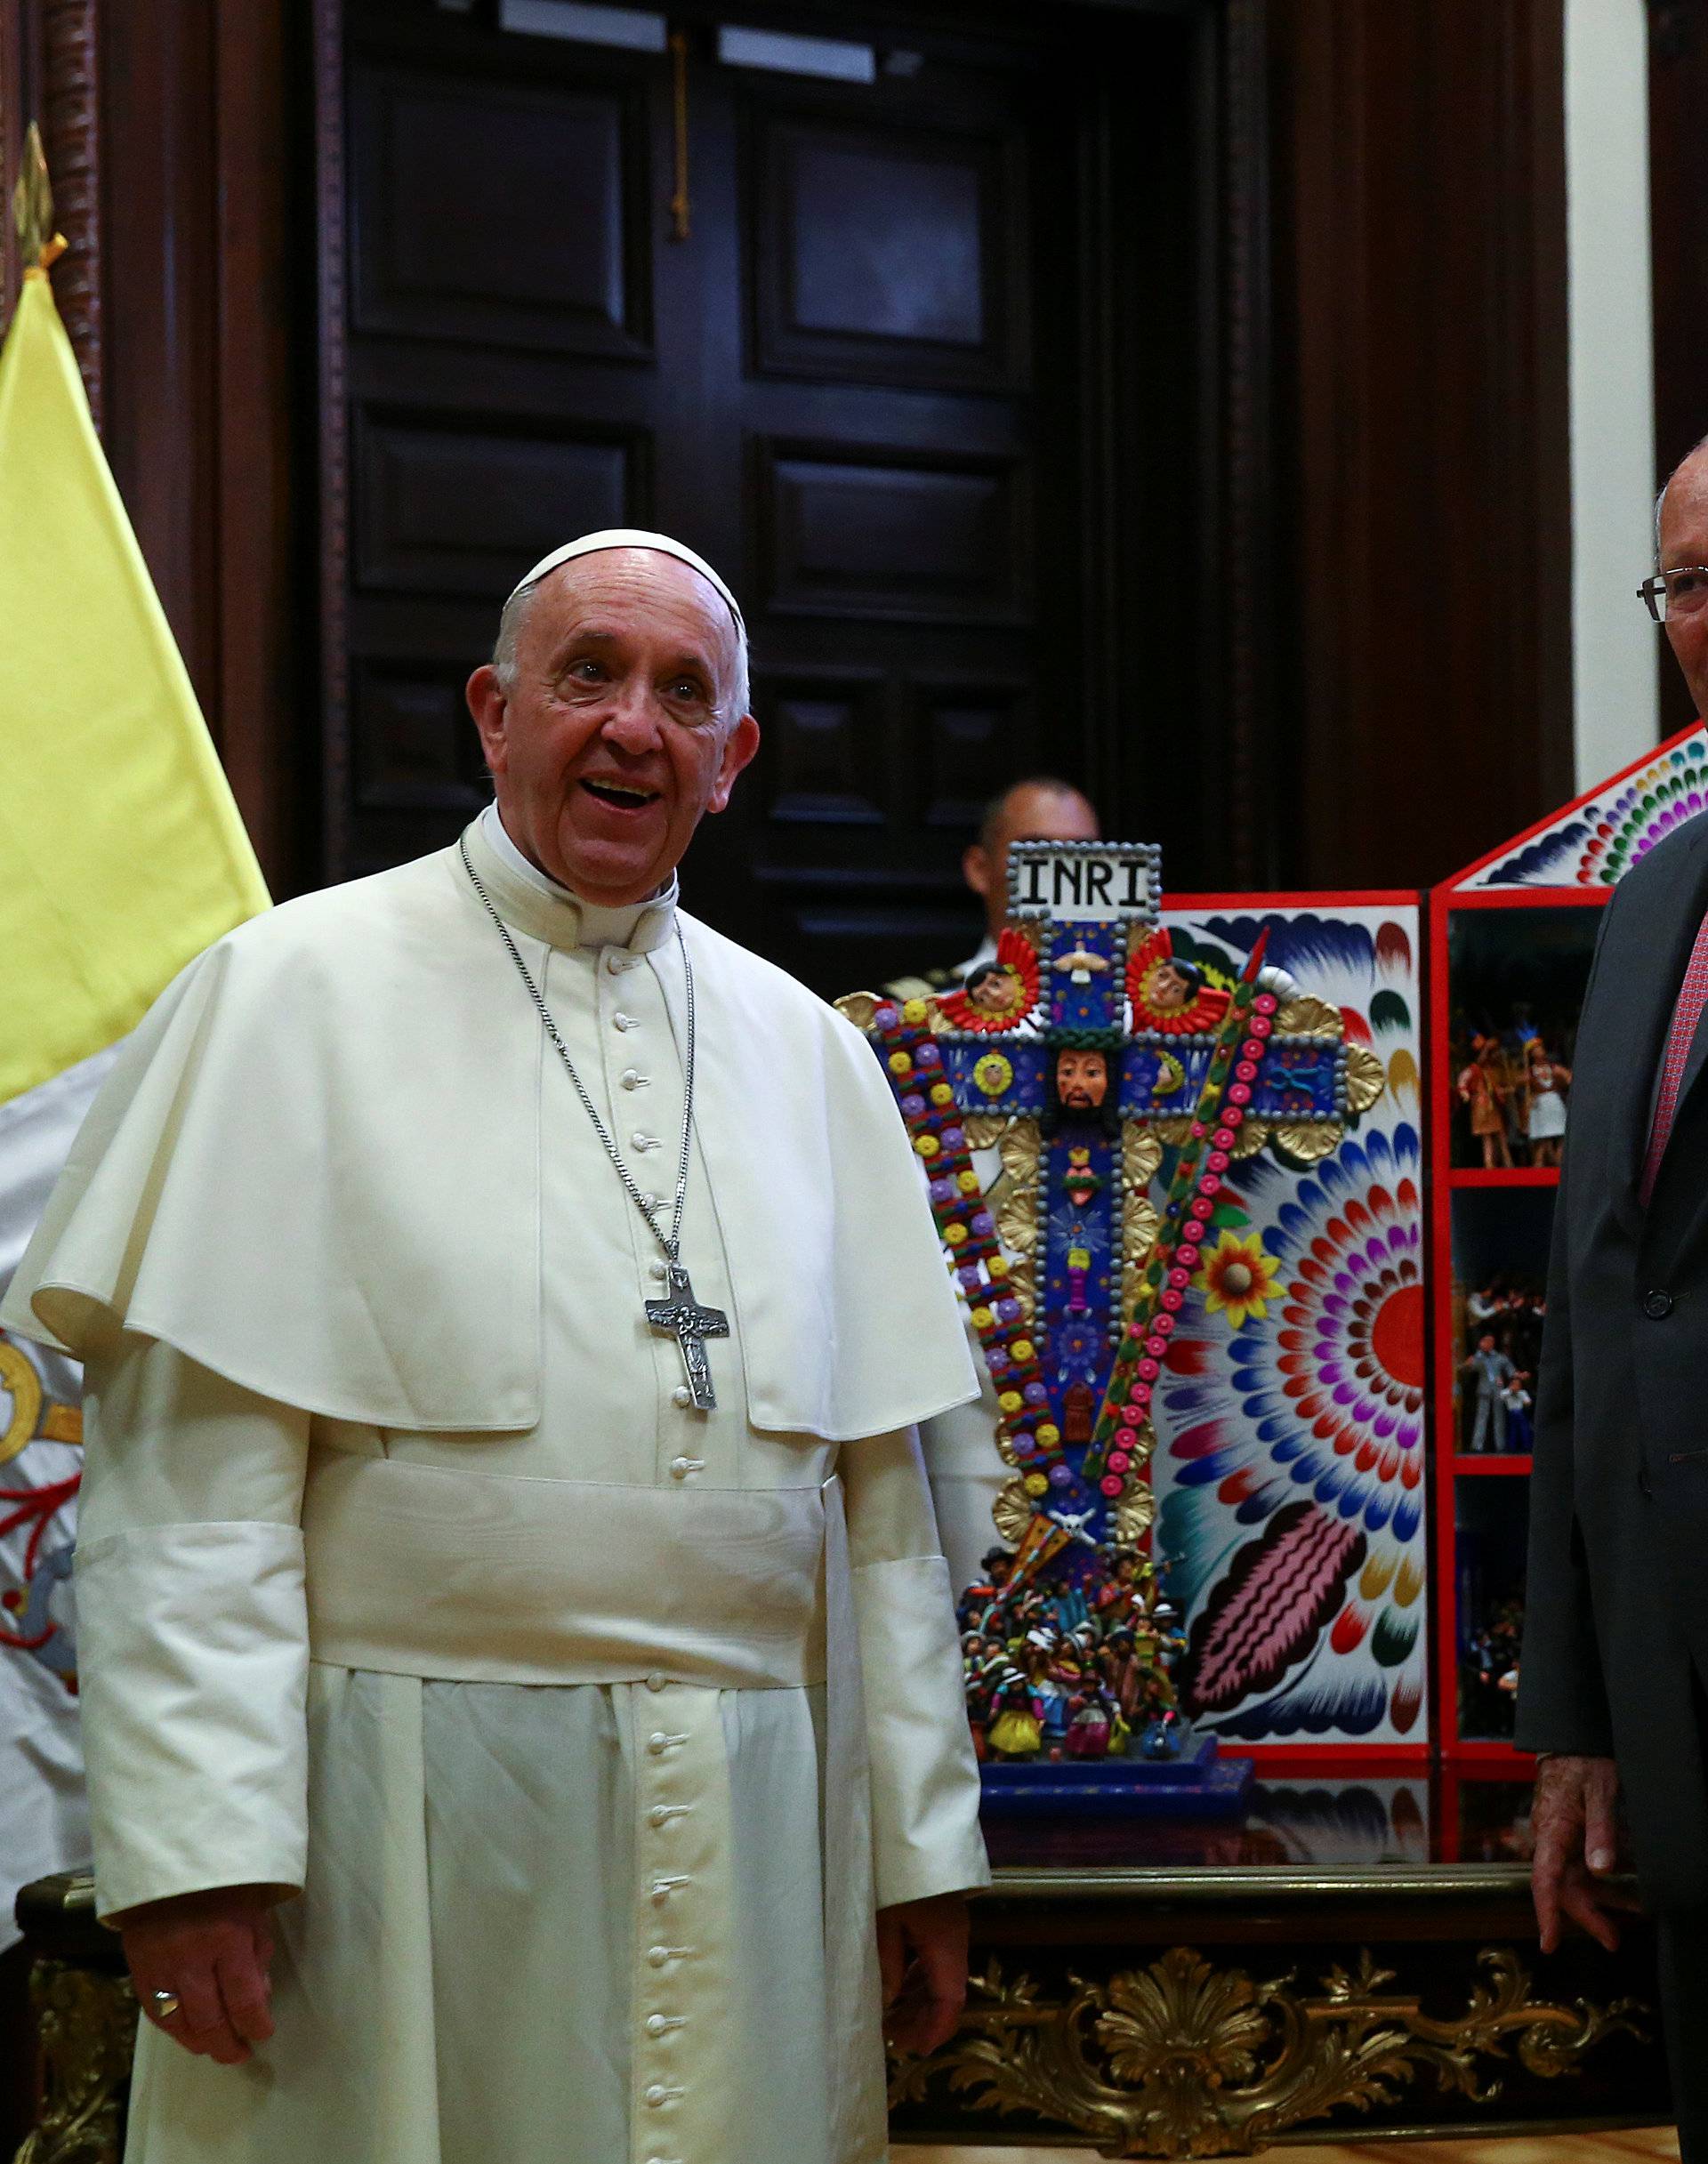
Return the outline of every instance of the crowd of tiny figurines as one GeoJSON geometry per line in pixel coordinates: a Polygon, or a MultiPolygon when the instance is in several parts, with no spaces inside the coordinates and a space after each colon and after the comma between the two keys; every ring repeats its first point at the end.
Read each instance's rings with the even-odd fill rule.
{"type": "Polygon", "coordinates": [[[1082,1761],[1124,1756],[1172,1758],[1180,1747],[1180,1720],[1169,1667],[1184,1649],[1177,1613],[1149,1559],[1135,1548],[1100,1549],[1093,1571],[1027,1573],[1009,1551],[994,1548],[984,1558],[982,1577],[964,1591],[958,1605],[968,1714],[980,1759],[1082,1761]]]}
{"type": "Polygon", "coordinates": [[[1464,1298],[1464,1356],[1462,1362],[1459,1402],[1460,1450],[1466,1452],[1531,1453],[1534,1443],[1534,1384],[1538,1369],[1546,1301],[1536,1283],[1503,1273],[1464,1298]]]}

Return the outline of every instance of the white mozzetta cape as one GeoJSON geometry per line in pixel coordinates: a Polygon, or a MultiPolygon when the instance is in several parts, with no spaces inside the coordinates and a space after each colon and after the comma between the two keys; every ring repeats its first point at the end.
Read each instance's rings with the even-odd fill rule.
{"type": "MultiPolygon", "coordinates": [[[[540,1114],[544,1034],[516,1024],[528,998],[452,849],[279,907],[233,931],[184,970],[133,1034],[96,1102],[0,1313],[5,1326],[79,1354],[109,1320],[165,1343],[254,1392],[326,1417],[413,1430],[525,1430],[540,1413],[540,1114]]],[[[977,1386],[953,1294],[888,1085],[858,1033],[790,977],[681,912],[700,1013],[695,1134],[729,1259],[753,1428],[843,1441],[896,1430],[970,1398],[977,1386]]]]}

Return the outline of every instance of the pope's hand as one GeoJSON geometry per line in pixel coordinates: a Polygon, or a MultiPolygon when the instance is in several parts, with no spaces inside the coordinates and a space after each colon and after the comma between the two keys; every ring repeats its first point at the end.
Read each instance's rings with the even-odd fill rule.
{"type": "Polygon", "coordinates": [[[938,2048],[954,2033],[965,2001],[969,1929],[967,1904],[963,1895],[950,1894],[890,1906],[877,1912],[877,1934],[887,2042],[894,2050],[923,2055],[938,2048]]]}
{"type": "Polygon", "coordinates": [[[195,1893],[138,1906],[116,1918],[141,2008],[184,2048],[227,2065],[250,2058],[252,2047],[271,2037],[270,1965],[274,1947],[270,1911],[279,1896],[274,1888],[238,1886],[195,1893]],[[179,2002],[175,2010],[158,2011],[162,1992],[179,2002]]]}
{"type": "Polygon", "coordinates": [[[1538,1768],[1532,1817],[1535,1845],[1532,1869],[1532,1892],[1543,1952],[1555,1952],[1562,1937],[1562,1917],[1576,1922],[1610,1952],[1618,1947],[1618,1929],[1609,1908],[1631,1905],[1602,1885],[1618,1860],[1615,1812],[1618,1789],[1615,1762],[1607,1758],[1561,1754],[1546,1758],[1538,1768]]]}

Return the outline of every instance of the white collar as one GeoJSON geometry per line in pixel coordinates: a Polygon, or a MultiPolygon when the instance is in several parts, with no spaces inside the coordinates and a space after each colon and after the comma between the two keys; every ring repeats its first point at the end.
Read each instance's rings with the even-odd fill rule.
{"type": "Polygon", "coordinates": [[[642,953],[662,945],[673,935],[679,885],[673,872],[668,884],[656,895],[632,905],[615,908],[586,902],[528,860],[505,829],[495,803],[488,804],[469,831],[473,844],[485,844],[487,865],[476,868],[498,873],[495,897],[502,913],[530,933],[560,947],[619,945],[642,953]]]}

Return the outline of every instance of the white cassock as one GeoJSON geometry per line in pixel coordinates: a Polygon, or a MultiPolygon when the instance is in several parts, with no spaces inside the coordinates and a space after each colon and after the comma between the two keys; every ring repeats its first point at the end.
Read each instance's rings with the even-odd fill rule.
{"type": "Polygon", "coordinates": [[[731,1335],[708,1346],[717,1409],[690,1406],[679,1347],[647,1325],[659,1250],[621,1186],[454,850],[286,906],[236,931],[183,973],[138,1032],[94,1108],[10,1295],[5,1324],[85,1356],[87,1468],[77,1578],[99,1903],[103,1913],[192,1889],[259,1881],[302,1893],[278,1910],[274,2039],[238,2070],[191,2056],[144,2023],[132,2106],[131,2164],[865,2164],[886,2147],[873,1909],[987,1881],[950,1596],[914,1428],[974,1388],[962,1328],[905,1134],[871,1050],[829,1008],[662,899],[620,912],[584,907],[520,859],[488,812],[466,840],[624,1157],[669,1220],[683,1108],[684,935],[698,1002],[696,1132],[681,1244],[697,1299],[728,1312],[731,1335]]]}

